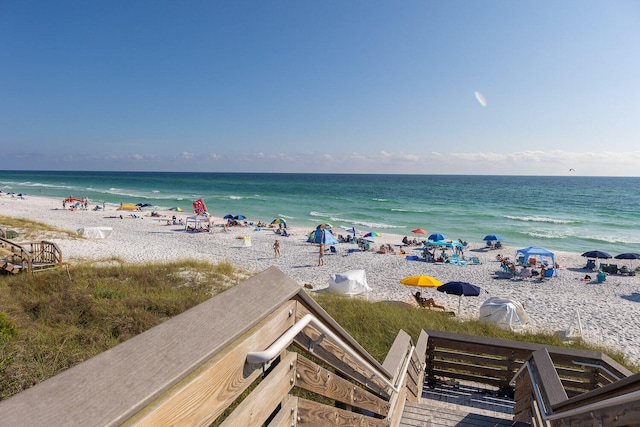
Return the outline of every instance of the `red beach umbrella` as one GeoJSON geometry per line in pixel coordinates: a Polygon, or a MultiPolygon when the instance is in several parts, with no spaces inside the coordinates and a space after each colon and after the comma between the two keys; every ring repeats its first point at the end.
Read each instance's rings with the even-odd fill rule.
{"type": "Polygon", "coordinates": [[[412,233],[417,234],[427,234],[427,231],[423,229],[419,228],[412,230],[412,233]]]}

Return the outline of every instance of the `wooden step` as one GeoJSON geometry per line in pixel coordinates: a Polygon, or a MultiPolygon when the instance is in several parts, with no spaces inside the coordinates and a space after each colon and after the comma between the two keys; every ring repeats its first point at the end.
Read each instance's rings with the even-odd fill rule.
{"type": "Polygon", "coordinates": [[[20,265],[16,265],[6,261],[5,260],[1,268],[3,270],[9,272],[13,274],[17,274],[22,270],[22,266],[20,265]]]}

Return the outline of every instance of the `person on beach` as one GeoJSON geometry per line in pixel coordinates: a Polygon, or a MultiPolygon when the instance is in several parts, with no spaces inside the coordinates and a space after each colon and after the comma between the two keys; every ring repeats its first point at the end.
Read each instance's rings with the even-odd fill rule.
{"type": "Polygon", "coordinates": [[[274,253],[274,257],[279,257],[280,255],[280,243],[278,239],[275,239],[275,241],[273,245],[274,253]]]}
{"type": "Polygon", "coordinates": [[[319,253],[318,266],[324,265],[324,260],[323,260],[325,248],[324,249],[324,244],[320,243],[319,248],[319,253]]]}
{"type": "Polygon", "coordinates": [[[421,293],[422,292],[418,291],[414,294],[414,296],[419,305],[424,308],[432,308],[430,307],[439,308],[445,311],[445,307],[440,305],[436,304],[434,299],[432,298],[426,298],[422,297],[421,293]]]}

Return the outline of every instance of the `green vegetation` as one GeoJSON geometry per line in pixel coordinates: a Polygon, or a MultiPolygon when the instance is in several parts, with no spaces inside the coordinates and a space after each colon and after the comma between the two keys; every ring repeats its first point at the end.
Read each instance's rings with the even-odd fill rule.
{"type": "Polygon", "coordinates": [[[118,344],[194,306],[247,278],[227,263],[213,264],[195,261],[148,265],[126,265],[111,259],[107,266],[82,265],[69,270],[53,270],[32,275],[28,274],[3,276],[0,281],[0,378],[0,399],[4,399],[118,344]]]}
{"type": "MultiPolygon", "coordinates": [[[[158,264],[130,265],[115,258],[76,266],[69,270],[53,270],[32,275],[25,274],[0,276],[0,401],[120,343],[166,320],[247,279],[249,275],[225,263],[216,264],[194,261],[158,264]]],[[[399,330],[405,330],[416,342],[422,328],[564,346],[560,338],[552,335],[534,334],[518,335],[481,322],[463,322],[442,312],[420,309],[404,303],[375,302],[329,294],[316,296],[320,305],[379,362],[383,361],[399,330]]],[[[574,347],[603,351],[633,371],[639,368],[629,363],[622,354],[577,342],[574,347]]]]}
{"type": "Polygon", "coordinates": [[[561,346],[599,351],[605,353],[634,372],[639,371],[640,367],[635,365],[625,358],[623,353],[577,341],[570,345],[554,334],[519,334],[498,328],[494,325],[477,321],[462,321],[437,310],[418,309],[408,304],[389,302],[370,302],[356,298],[347,298],[328,293],[318,296],[317,301],[348,333],[379,362],[383,361],[399,330],[404,330],[417,342],[421,329],[431,329],[472,335],[539,343],[548,345],[561,346]]]}

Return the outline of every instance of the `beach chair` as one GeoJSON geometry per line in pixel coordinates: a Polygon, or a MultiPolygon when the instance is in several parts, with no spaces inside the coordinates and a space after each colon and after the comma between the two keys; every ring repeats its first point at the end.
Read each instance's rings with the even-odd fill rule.
{"type": "Polygon", "coordinates": [[[431,309],[432,307],[442,309],[444,312],[445,308],[446,307],[439,305],[436,304],[433,298],[425,298],[420,295],[421,294],[415,293],[416,294],[411,293],[417,303],[419,307],[431,309]]]}
{"type": "Polygon", "coordinates": [[[469,260],[469,264],[472,265],[480,265],[481,263],[481,262],[478,257],[470,257],[469,260]]]}
{"type": "Polygon", "coordinates": [[[452,254],[451,258],[450,263],[451,264],[462,266],[466,265],[467,263],[467,261],[460,258],[458,254],[452,254]]]}

